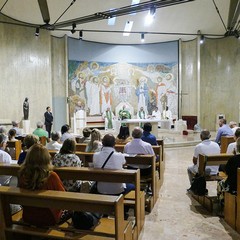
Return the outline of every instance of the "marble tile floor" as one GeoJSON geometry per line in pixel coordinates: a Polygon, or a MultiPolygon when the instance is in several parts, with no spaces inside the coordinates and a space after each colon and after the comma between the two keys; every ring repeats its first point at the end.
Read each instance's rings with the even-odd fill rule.
{"type": "MultiPolygon", "coordinates": [[[[159,194],[159,198],[152,212],[145,217],[145,224],[140,236],[139,240],[194,240],[217,239],[225,240],[232,239],[236,240],[240,239],[240,235],[225,223],[223,219],[207,211],[186,192],[186,189],[189,188],[189,183],[186,169],[192,162],[192,157],[194,146],[184,147],[166,148],[165,151],[166,166],[164,176],[164,182],[159,194]]],[[[216,186],[211,184],[211,186],[207,186],[211,194],[216,193],[216,186]]]]}

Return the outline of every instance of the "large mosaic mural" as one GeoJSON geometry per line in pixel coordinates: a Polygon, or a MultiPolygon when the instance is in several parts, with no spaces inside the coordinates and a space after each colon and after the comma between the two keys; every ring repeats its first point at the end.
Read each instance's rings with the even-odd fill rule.
{"type": "Polygon", "coordinates": [[[109,107],[114,111],[119,104],[125,102],[130,104],[134,110],[135,115],[142,106],[149,116],[156,105],[161,112],[168,106],[174,116],[178,116],[178,62],[164,63],[139,63],[97,62],[69,60],[69,70],[68,83],[70,110],[70,116],[74,116],[72,114],[80,109],[84,109],[88,116],[96,116],[100,115],[109,107]]]}

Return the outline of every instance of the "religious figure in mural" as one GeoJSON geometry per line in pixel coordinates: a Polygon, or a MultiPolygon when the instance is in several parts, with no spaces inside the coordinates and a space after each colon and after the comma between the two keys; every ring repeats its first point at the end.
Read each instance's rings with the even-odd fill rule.
{"type": "Polygon", "coordinates": [[[159,76],[157,79],[158,85],[157,83],[156,92],[157,102],[157,106],[160,112],[164,112],[162,111],[165,110],[167,105],[167,90],[166,85],[163,80],[163,78],[159,76]]]}
{"type": "Polygon", "coordinates": [[[101,95],[101,111],[104,112],[105,112],[105,111],[108,107],[112,105],[112,95],[111,91],[110,80],[108,76],[104,76],[102,79],[101,92],[100,91],[101,95]]]}
{"type": "Polygon", "coordinates": [[[115,116],[113,112],[112,112],[110,107],[106,107],[108,108],[104,111],[103,116],[104,121],[105,119],[105,130],[112,129],[114,129],[114,118],[115,116]]]}
{"type": "Polygon", "coordinates": [[[28,98],[26,97],[23,103],[23,110],[24,120],[28,120],[29,116],[29,105],[28,98]]]}
{"type": "Polygon", "coordinates": [[[139,83],[138,87],[137,87],[135,92],[138,98],[138,112],[142,106],[144,110],[147,114],[147,108],[149,100],[149,95],[148,91],[149,91],[147,83],[147,78],[144,76],[142,76],[141,78],[140,76],[139,83]]]}

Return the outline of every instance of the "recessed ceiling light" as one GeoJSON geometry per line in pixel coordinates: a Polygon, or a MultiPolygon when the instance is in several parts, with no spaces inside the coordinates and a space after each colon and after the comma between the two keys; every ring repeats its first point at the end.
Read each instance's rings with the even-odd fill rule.
{"type": "Polygon", "coordinates": [[[127,21],[125,25],[123,36],[129,36],[133,25],[133,21],[127,21]]]}

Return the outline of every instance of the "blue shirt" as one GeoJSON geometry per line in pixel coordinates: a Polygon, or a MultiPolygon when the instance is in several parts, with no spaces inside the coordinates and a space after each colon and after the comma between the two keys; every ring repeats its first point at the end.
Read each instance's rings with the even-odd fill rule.
{"type": "Polygon", "coordinates": [[[224,124],[223,126],[219,128],[217,134],[215,142],[220,143],[221,139],[221,136],[233,136],[233,133],[231,129],[228,125],[224,124]]]}
{"type": "Polygon", "coordinates": [[[144,131],[142,136],[141,139],[146,142],[150,143],[152,145],[158,145],[156,139],[156,137],[154,135],[149,132],[144,131]]]}

